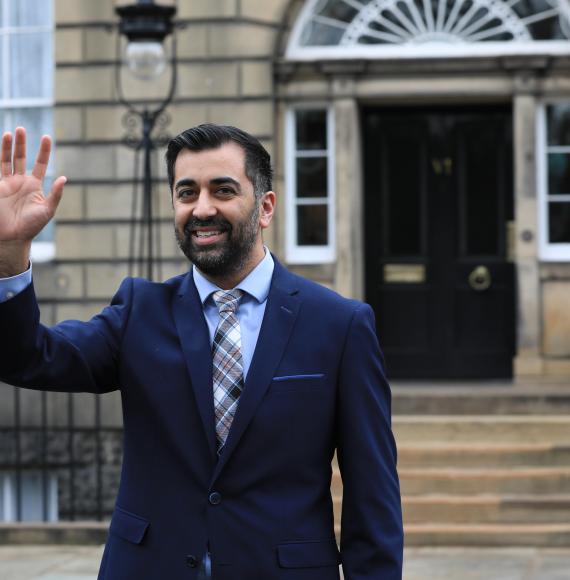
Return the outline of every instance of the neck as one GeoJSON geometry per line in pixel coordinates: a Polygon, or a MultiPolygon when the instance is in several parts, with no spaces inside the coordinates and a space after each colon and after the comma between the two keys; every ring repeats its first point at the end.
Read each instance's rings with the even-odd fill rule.
{"type": "Polygon", "coordinates": [[[200,271],[205,278],[223,290],[229,290],[235,287],[250,274],[265,257],[265,251],[262,243],[261,245],[256,245],[254,249],[245,264],[237,271],[218,276],[214,276],[200,271]]]}

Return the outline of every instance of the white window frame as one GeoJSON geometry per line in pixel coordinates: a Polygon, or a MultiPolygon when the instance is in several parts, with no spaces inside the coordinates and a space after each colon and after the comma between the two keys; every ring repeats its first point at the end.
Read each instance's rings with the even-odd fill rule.
{"type": "MultiPolygon", "coordinates": [[[[41,32],[50,32],[50,47],[52,68],[55,67],[55,57],[54,34],[55,23],[54,16],[54,0],[40,0],[44,2],[49,2],[50,18],[50,24],[19,27],[2,26],[1,30],[0,41],[3,45],[3,60],[0,64],[0,82],[7,94],[9,94],[11,64],[9,60],[9,54],[8,45],[11,34],[16,33],[21,33],[23,27],[26,33],[41,32]]],[[[54,105],[53,91],[54,75],[52,70],[49,89],[50,98],[4,98],[4,94],[0,93],[0,109],[5,109],[9,111],[13,109],[40,108],[53,109],[54,105]]],[[[33,261],[38,263],[52,261],[55,257],[55,243],[52,239],[42,241],[33,241],[31,251],[31,257],[33,261]]],[[[0,11],[4,10],[5,0],[0,0],[0,11]]],[[[12,131],[14,123],[10,123],[12,131]]],[[[33,146],[39,144],[28,144],[33,146]]]]}
{"type": "MultiPolygon", "coordinates": [[[[336,190],[335,167],[334,111],[331,105],[327,103],[314,103],[306,104],[300,103],[290,107],[285,114],[285,176],[286,210],[286,261],[291,264],[312,264],[333,263],[336,259],[336,190]],[[297,215],[297,205],[311,205],[322,202],[324,198],[297,198],[297,181],[296,160],[298,156],[296,145],[296,113],[302,110],[322,110],[326,111],[327,147],[326,151],[327,163],[327,174],[328,194],[326,200],[327,210],[327,218],[328,244],[319,246],[299,245],[297,237],[298,230],[297,215]]],[[[308,156],[317,152],[306,152],[308,156]]],[[[317,153],[324,154],[320,149],[317,153]]]]}
{"type": "MultiPolygon", "coordinates": [[[[552,262],[570,262],[570,243],[550,243],[549,238],[549,203],[552,197],[548,195],[548,154],[550,150],[555,149],[570,153],[570,146],[558,147],[548,147],[547,123],[546,106],[564,102],[570,103],[570,99],[547,100],[539,104],[537,115],[537,141],[536,145],[537,153],[537,184],[539,244],[539,256],[541,260],[552,262]]],[[[570,202],[570,195],[566,196],[556,195],[556,200],[570,202]]]]}

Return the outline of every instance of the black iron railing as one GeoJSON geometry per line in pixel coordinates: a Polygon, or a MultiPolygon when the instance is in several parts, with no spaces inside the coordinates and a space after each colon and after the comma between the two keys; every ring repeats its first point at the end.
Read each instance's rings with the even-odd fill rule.
{"type": "Polygon", "coordinates": [[[0,384],[0,520],[8,521],[101,520],[108,519],[112,512],[119,481],[122,455],[122,430],[116,395],[77,395],[24,390],[0,384]],[[111,421],[104,413],[104,408],[113,409],[111,421]]]}

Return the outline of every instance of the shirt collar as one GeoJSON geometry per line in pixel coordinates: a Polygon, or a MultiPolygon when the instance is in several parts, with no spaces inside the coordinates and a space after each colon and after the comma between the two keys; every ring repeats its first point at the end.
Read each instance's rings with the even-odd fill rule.
{"type": "MultiPolygon", "coordinates": [[[[267,299],[271,283],[274,267],[274,261],[269,251],[265,247],[265,256],[262,260],[236,287],[253,297],[261,304],[267,299]]],[[[197,267],[193,266],[192,271],[193,279],[199,294],[202,305],[215,292],[221,289],[207,279],[200,271],[197,267]]]]}

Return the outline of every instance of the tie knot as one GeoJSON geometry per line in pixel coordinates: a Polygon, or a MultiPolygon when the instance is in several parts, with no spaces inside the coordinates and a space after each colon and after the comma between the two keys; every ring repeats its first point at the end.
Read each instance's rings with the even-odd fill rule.
{"type": "Polygon", "coordinates": [[[238,307],[241,298],[243,294],[243,290],[235,289],[234,290],[226,291],[223,290],[217,291],[213,294],[213,298],[220,314],[225,313],[235,313],[238,307]]]}

